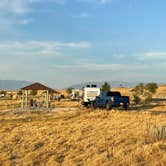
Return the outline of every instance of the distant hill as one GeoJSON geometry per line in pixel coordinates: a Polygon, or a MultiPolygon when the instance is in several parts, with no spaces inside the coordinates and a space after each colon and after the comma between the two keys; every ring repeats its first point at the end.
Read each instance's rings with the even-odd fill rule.
{"type": "Polygon", "coordinates": [[[33,83],[28,81],[24,81],[10,80],[0,80],[0,90],[18,90],[30,84],[31,84],[33,83]]]}
{"type": "MultiPolygon", "coordinates": [[[[115,81],[111,81],[113,82],[108,82],[111,86],[112,88],[123,87],[133,87],[137,85],[139,83],[137,82],[132,82],[134,83],[130,82],[125,82],[115,81]]],[[[102,86],[104,82],[87,82],[85,83],[73,85],[70,87],[77,89],[79,89],[87,86],[88,85],[94,84],[98,86],[99,87],[101,87],[102,86]]]]}

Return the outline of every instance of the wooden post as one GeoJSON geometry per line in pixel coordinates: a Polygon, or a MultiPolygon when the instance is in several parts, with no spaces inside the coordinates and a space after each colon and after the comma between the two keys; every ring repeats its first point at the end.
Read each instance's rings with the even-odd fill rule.
{"type": "Polygon", "coordinates": [[[46,103],[46,108],[49,108],[49,93],[47,89],[46,100],[47,100],[46,103]]]}
{"type": "Polygon", "coordinates": [[[24,109],[24,90],[22,90],[22,91],[21,104],[21,108],[24,109]]]}
{"type": "Polygon", "coordinates": [[[28,89],[26,92],[26,108],[28,108],[28,89]]]}

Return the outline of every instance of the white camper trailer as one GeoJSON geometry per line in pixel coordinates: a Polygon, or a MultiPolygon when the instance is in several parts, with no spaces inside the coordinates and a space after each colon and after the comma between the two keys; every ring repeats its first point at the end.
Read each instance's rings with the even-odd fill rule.
{"type": "Polygon", "coordinates": [[[83,105],[87,106],[91,105],[91,103],[95,100],[96,96],[99,96],[100,94],[100,88],[99,88],[95,85],[87,85],[84,89],[83,104],[83,105]]]}
{"type": "Polygon", "coordinates": [[[83,97],[83,90],[81,89],[73,89],[71,95],[71,100],[78,101],[82,99],[83,97]]]}

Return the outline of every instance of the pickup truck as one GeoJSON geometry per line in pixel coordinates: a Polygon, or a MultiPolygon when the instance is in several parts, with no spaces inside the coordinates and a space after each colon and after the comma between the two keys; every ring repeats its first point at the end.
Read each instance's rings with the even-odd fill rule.
{"type": "Polygon", "coordinates": [[[128,108],[130,104],[130,100],[128,96],[121,96],[120,92],[116,91],[118,92],[114,91],[116,92],[110,91],[106,92],[101,92],[99,96],[97,96],[93,102],[93,107],[96,108],[98,107],[105,108],[108,110],[109,110],[113,107],[118,107],[122,106],[125,110],[126,109],[128,108]]]}

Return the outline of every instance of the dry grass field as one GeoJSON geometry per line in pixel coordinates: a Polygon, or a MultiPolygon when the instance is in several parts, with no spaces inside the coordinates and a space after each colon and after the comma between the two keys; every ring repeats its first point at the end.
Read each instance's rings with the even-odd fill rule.
{"type": "Polygon", "coordinates": [[[19,100],[0,100],[0,110],[5,110],[10,109],[19,108],[20,106],[21,101],[19,100]]]}
{"type": "MultiPolygon", "coordinates": [[[[24,112],[8,110],[4,111],[0,111],[0,166],[16,165],[39,166],[37,165],[46,166],[61,166],[126,166],[166,166],[166,102],[163,98],[164,94],[163,92],[166,88],[165,86],[159,88],[155,97],[157,97],[150,105],[140,106],[132,106],[129,111],[119,110],[105,111],[107,110],[94,110],[82,108],[80,107],[80,103],[75,102],[57,103],[53,103],[58,107],[79,107],[79,111],[62,111],[36,112],[34,111],[24,112]]],[[[130,94],[130,91],[125,89],[121,90],[122,94],[125,95],[130,94]]]]}
{"type": "Polygon", "coordinates": [[[146,165],[153,166],[166,165],[166,142],[163,140],[157,140],[149,136],[149,127],[160,126],[166,126],[166,114],[158,114],[158,115],[145,112],[134,112],[112,111],[110,112],[98,110],[95,111],[91,110],[84,110],[80,111],[59,112],[23,113],[14,113],[10,111],[0,112],[0,165],[59,165],[69,166],[72,165],[100,165],[121,165],[125,166],[130,165],[146,165]]]}

